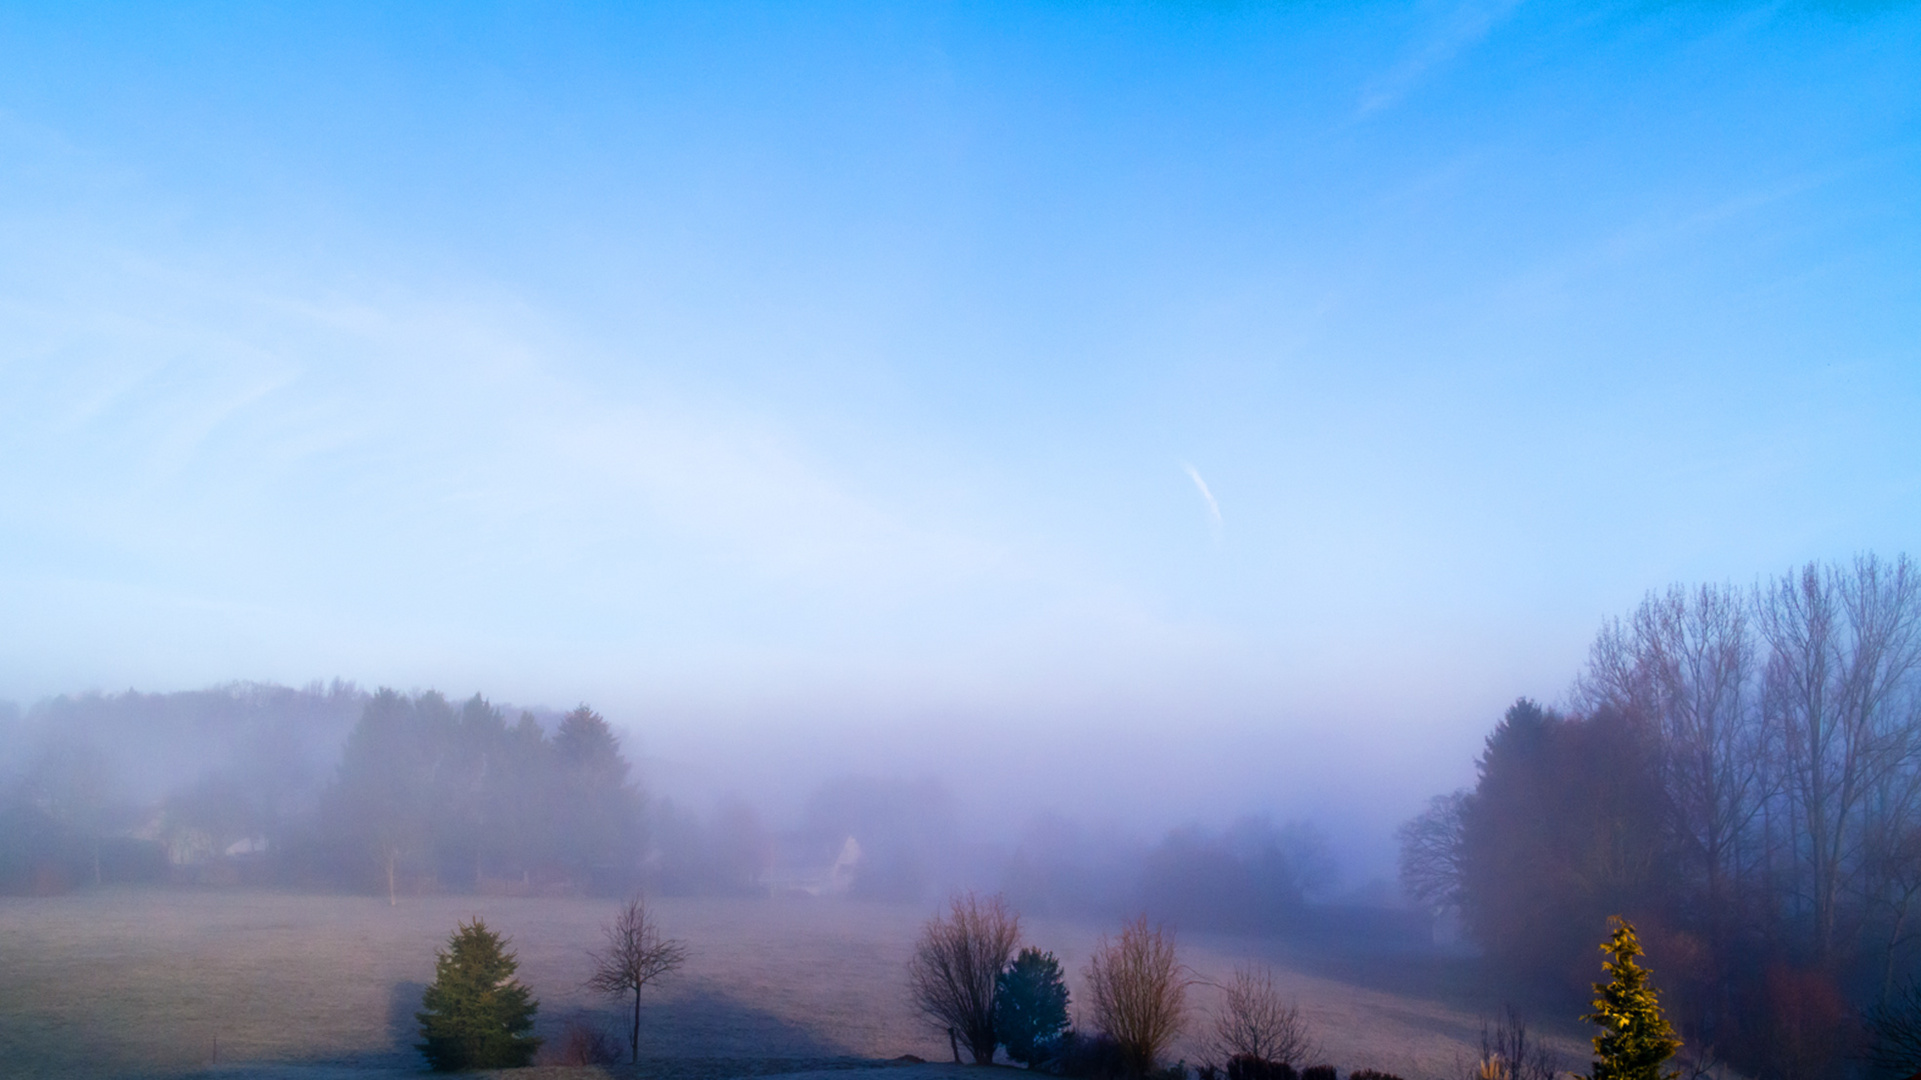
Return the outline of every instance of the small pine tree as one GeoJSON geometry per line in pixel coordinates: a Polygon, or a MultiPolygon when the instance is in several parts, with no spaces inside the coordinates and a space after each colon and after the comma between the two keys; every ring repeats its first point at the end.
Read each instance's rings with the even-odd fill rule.
{"type": "Polygon", "coordinates": [[[1650,972],[1634,962],[1643,953],[1631,924],[1618,916],[1610,918],[1611,938],[1600,949],[1613,958],[1602,965],[1611,978],[1607,983],[1595,983],[1594,1012],[1582,1018],[1602,1029],[1593,1039],[1596,1055],[1590,1080],[1675,1080],[1679,1074],[1671,1070],[1663,1072],[1660,1067],[1682,1046],[1662,1012],[1657,992],[1649,980],[1650,972]]]}
{"type": "Polygon", "coordinates": [[[1068,1023],[1068,992],[1060,965],[1054,954],[1029,947],[1022,949],[1011,965],[997,977],[994,1020],[994,1028],[1010,1059],[1031,1067],[1055,1057],[1068,1023]]]}
{"type": "Polygon", "coordinates": [[[416,1045],[436,1072],[480,1068],[520,1067],[529,1064],[542,1040],[529,1034],[538,1006],[528,989],[514,978],[517,962],[506,941],[478,919],[460,924],[444,951],[437,952],[435,981],[423,992],[423,1011],[416,1014],[424,1042],[416,1045]]]}

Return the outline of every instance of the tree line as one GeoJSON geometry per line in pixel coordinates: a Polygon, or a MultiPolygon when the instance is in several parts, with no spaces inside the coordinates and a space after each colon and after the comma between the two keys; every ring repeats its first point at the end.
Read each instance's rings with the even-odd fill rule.
{"type": "MultiPolygon", "coordinates": [[[[611,726],[585,705],[546,723],[527,710],[514,719],[479,695],[457,704],[438,693],[365,692],[339,682],[300,690],[244,685],[180,694],[58,697],[6,726],[15,766],[0,782],[0,891],[56,892],[76,885],[194,875],[191,880],[315,885],[379,891],[622,892],[637,884],[647,855],[647,804],[611,726]]],[[[702,825],[666,808],[682,848],[695,844],[702,825]]],[[[702,876],[681,872],[675,880],[712,877],[718,871],[703,864],[702,876]]]]}
{"type": "Polygon", "coordinates": [[[1757,1076],[1834,1076],[1873,1048],[1874,1029],[1858,1021],[1908,992],[1921,952],[1921,573],[1909,559],[1867,556],[1845,565],[1809,565],[1741,589],[1729,585],[1679,586],[1648,595],[1630,615],[1605,623],[1563,709],[1517,700],[1487,738],[1472,789],[1441,797],[1401,830],[1403,882],[1411,895],[1458,914],[1467,936],[1509,977],[1545,992],[1573,993],[1596,932],[1612,914],[1633,917],[1672,989],[1683,1036],[1757,1076]]]}
{"type": "Polygon", "coordinates": [[[550,738],[530,712],[509,726],[503,711],[476,695],[457,707],[432,691],[411,697],[384,689],[371,697],[343,749],[336,779],[323,795],[310,842],[338,877],[384,886],[391,900],[406,878],[457,891],[487,890],[536,891],[544,885],[582,887],[601,893],[625,891],[636,883],[644,850],[644,803],[613,731],[601,715],[583,705],[564,715],[550,738]]]}
{"type": "Polygon", "coordinates": [[[986,844],[962,831],[956,802],[940,778],[838,777],[822,783],[804,803],[792,828],[775,834],[749,803],[726,798],[706,814],[646,794],[611,726],[586,705],[567,713],[505,708],[477,694],[464,700],[336,683],[299,689],[245,683],[181,693],[61,696],[19,714],[0,704],[0,892],[57,892],[85,885],[140,881],[340,888],[396,896],[419,891],[620,894],[639,884],[664,895],[752,895],[808,883],[857,843],[857,857],[830,886],[855,898],[912,903],[961,883],[996,881],[1014,901],[1043,914],[1107,918],[1133,909],[1198,930],[1265,933],[1314,930],[1334,867],[1325,839],[1309,824],[1246,816],[1219,830],[1181,826],[1154,840],[1044,816],[1011,845],[986,844]]]}

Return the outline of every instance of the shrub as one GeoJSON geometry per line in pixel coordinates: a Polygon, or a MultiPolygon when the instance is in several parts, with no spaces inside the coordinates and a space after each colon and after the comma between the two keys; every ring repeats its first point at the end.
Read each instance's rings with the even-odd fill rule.
{"type": "Polygon", "coordinates": [[[1503,1080],[1554,1080],[1561,1075],[1557,1054],[1529,1034],[1526,1025],[1512,1006],[1508,1006],[1500,1018],[1491,1025],[1484,1020],[1482,1024],[1477,1076],[1496,1076],[1503,1080]]]}
{"type": "Polygon", "coordinates": [[[600,1028],[580,1019],[574,1019],[567,1023],[552,1055],[552,1063],[565,1066],[601,1066],[619,1063],[621,1056],[619,1045],[600,1028]]]}
{"type": "Polygon", "coordinates": [[[1215,1017],[1212,1039],[1214,1052],[1228,1061],[1240,1057],[1290,1065],[1303,1061],[1314,1052],[1310,1034],[1297,1006],[1282,999],[1274,985],[1271,970],[1239,966],[1223,989],[1222,1007],[1215,1017]]]}
{"type": "Polygon", "coordinates": [[[513,978],[518,964],[506,941],[477,918],[470,923],[459,924],[446,949],[437,953],[435,981],[423,992],[423,1010],[416,1014],[424,1042],[417,1045],[435,1071],[527,1066],[542,1040],[529,1034],[538,1007],[527,988],[513,978]]]}
{"type": "Polygon", "coordinates": [[[908,971],[915,1004],[931,1022],[966,1041],[976,1064],[991,1064],[998,1041],[995,1028],[996,994],[999,978],[1018,942],[1019,920],[999,895],[983,901],[971,893],[951,898],[947,917],[936,916],[925,925],[908,971]]]}
{"type": "Polygon", "coordinates": [[[1297,1080],[1297,1074],[1292,1064],[1247,1054],[1239,1054],[1229,1057],[1226,1068],[1227,1080],[1297,1080]]]}
{"type": "Polygon", "coordinates": [[[1124,1074],[1127,1069],[1127,1057],[1118,1041],[1106,1033],[1087,1035],[1071,1030],[1062,1035],[1052,1069],[1061,1075],[1089,1080],[1111,1080],[1124,1074]]]}
{"type": "Polygon", "coordinates": [[[1338,1080],[1335,1066],[1323,1064],[1304,1068],[1300,1074],[1300,1080],[1338,1080]]]}
{"type": "Polygon", "coordinates": [[[1125,1055],[1128,1075],[1141,1076],[1151,1071],[1158,1057],[1184,1026],[1187,980],[1181,975],[1172,932],[1158,925],[1150,927],[1144,916],[1125,926],[1118,942],[1102,937],[1085,972],[1096,1022],[1117,1041],[1125,1055]]]}
{"type": "Polygon", "coordinates": [[[1350,1072],[1348,1080],[1401,1080],[1401,1078],[1393,1074],[1368,1068],[1350,1072]]]}
{"type": "MultiPolygon", "coordinates": [[[[1801,970],[1777,964],[1767,972],[1764,982],[1768,1022],[1764,1043],[1772,1066],[1787,1077],[1832,1075],[1839,1072],[1860,1029],[1856,1027],[1848,1004],[1833,975],[1817,970],[1801,970]]],[[[1894,1075],[1911,1076],[1911,1070],[1894,1075]]]]}
{"type": "Polygon", "coordinates": [[[1053,954],[1029,947],[1022,949],[1011,966],[997,978],[994,1019],[995,1030],[1010,1059],[1032,1067],[1058,1053],[1060,1039],[1067,1026],[1069,996],[1058,960],[1053,954]]]}

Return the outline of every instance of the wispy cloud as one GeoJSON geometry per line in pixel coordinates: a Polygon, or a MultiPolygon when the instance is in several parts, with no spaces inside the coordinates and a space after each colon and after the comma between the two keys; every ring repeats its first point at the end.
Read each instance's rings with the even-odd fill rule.
{"type": "Polygon", "coordinates": [[[1183,468],[1195,485],[1206,504],[1211,524],[1217,532],[1223,526],[1223,520],[1218,503],[1205,480],[1191,464],[1184,463],[1183,468]]]}
{"type": "Polygon", "coordinates": [[[1498,25],[1510,18],[1523,0],[1470,0],[1445,11],[1427,27],[1427,33],[1409,56],[1364,88],[1358,110],[1364,116],[1393,105],[1405,96],[1433,70],[1446,64],[1483,41],[1498,25]]]}

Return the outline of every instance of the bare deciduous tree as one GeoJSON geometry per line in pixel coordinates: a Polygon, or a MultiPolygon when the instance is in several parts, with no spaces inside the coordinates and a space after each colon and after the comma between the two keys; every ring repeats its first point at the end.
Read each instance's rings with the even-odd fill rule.
{"type": "MultiPolygon", "coordinates": [[[[1737,868],[1738,841],[1760,810],[1765,776],[1761,726],[1752,721],[1753,644],[1747,626],[1747,607],[1732,588],[1703,586],[1691,594],[1677,587],[1660,597],[1649,597],[1634,616],[1635,637],[1656,699],[1656,722],[1664,744],[1663,769],[1684,856],[1697,867],[1706,892],[1711,921],[1723,918],[1737,868]]],[[[1717,944],[1725,939],[1725,928],[1716,925],[1710,930],[1717,944]]]]}
{"type": "Polygon", "coordinates": [[[613,922],[605,927],[606,949],[591,954],[595,969],[586,984],[590,990],[621,998],[631,992],[633,1000],[630,1033],[631,1060],[637,1064],[641,992],[646,985],[682,966],[687,954],[684,943],[661,937],[646,908],[644,899],[636,894],[621,909],[613,922]]]}
{"type": "Polygon", "coordinates": [[[1117,942],[1103,935],[1084,973],[1089,988],[1095,1022],[1121,1046],[1132,1074],[1141,1075],[1152,1069],[1158,1056],[1180,1032],[1186,1020],[1186,991],[1188,982],[1179,965],[1172,932],[1159,925],[1150,926],[1143,915],[1125,926],[1117,942]]]}
{"type": "Polygon", "coordinates": [[[1407,894],[1433,910],[1459,909],[1463,879],[1463,809],[1470,795],[1464,790],[1432,798],[1426,811],[1403,824],[1397,832],[1400,846],[1400,879],[1407,894]]]}
{"type": "Polygon", "coordinates": [[[1222,998],[1219,1012],[1215,1015],[1212,1033],[1212,1048],[1224,1061],[1243,1056],[1273,1064],[1298,1065],[1316,1053],[1316,1047],[1297,1005],[1283,999],[1275,987],[1271,969],[1237,966],[1229,982],[1221,986],[1222,998]]]}
{"type": "Polygon", "coordinates": [[[1812,565],[1771,582],[1756,599],[1761,633],[1769,648],[1763,704],[1783,748],[1784,781],[1797,834],[1794,849],[1805,864],[1805,901],[1812,915],[1815,954],[1825,966],[1835,961],[1846,881],[1860,839],[1870,826],[1860,819],[1903,771],[1913,750],[1912,683],[1921,670],[1921,574],[1904,556],[1889,564],[1870,556],[1857,559],[1850,572],[1812,565]]]}
{"type": "Polygon", "coordinates": [[[997,980],[1019,942],[1019,920],[999,894],[983,900],[971,892],[951,897],[946,917],[938,915],[926,923],[909,966],[909,979],[916,1005],[931,1022],[966,1042],[976,1064],[991,1064],[997,1042],[993,1021],[997,980]]]}
{"type": "MultiPolygon", "coordinates": [[[[1657,744],[1670,850],[1682,884],[1693,892],[1701,930],[1715,957],[1725,959],[1743,922],[1743,902],[1752,903],[1761,868],[1754,826],[1775,791],[1776,775],[1770,764],[1768,728],[1761,720],[1755,647],[1747,598],[1729,585],[1686,588],[1676,585],[1661,593],[1650,592],[1628,620],[1605,624],[1591,651],[1588,668],[1575,687],[1576,701],[1589,710],[1612,708],[1645,723],[1657,744]]],[[[1734,1008],[1727,981],[1707,976],[1702,1007],[1717,1018],[1734,1008]]]]}

